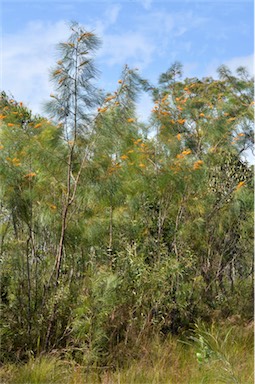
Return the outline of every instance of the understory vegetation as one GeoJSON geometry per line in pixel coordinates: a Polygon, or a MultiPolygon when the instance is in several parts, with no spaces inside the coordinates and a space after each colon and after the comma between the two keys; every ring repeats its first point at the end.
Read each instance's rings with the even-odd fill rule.
{"type": "Polygon", "coordinates": [[[108,93],[97,88],[98,73],[94,63],[94,55],[100,42],[94,34],[73,23],[69,40],[58,45],[60,59],[50,73],[55,90],[45,108],[45,116],[35,115],[22,103],[2,92],[0,102],[0,250],[1,276],[1,383],[16,383],[107,383],[224,383],[252,383],[252,330],[250,325],[253,318],[253,168],[243,157],[253,146],[253,80],[244,68],[238,68],[235,75],[224,65],[218,69],[219,78],[183,78],[181,63],[175,63],[164,73],[160,75],[158,84],[152,84],[127,66],[123,70],[115,91],[108,93]],[[142,92],[148,92],[154,105],[148,122],[141,122],[136,112],[137,101],[142,92]]]}

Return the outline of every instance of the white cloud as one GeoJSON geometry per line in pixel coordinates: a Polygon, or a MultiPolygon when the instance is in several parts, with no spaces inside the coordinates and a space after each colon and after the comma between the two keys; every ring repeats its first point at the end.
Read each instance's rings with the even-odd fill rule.
{"type": "Polygon", "coordinates": [[[21,100],[31,108],[34,113],[40,113],[40,104],[43,99],[47,98],[50,92],[50,86],[48,78],[48,69],[54,65],[54,58],[55,46],[57,42],[68,37],[68,27],[64,21],[60,21],[56,23],[43,23],[39,21],[29,23],[25,29],[18,34],[12,35],[10,34],[3,36],[2,71],[2,81],[1,88],[7,92],[11,92],[17,100],[21,100]]]}
{"type": "Polygon", "coordinates": [[[224,62],[230,69],[230,70],[234,72],[238,67],[243,66],[247,68],[247,69],[251,76],[252,75],[254,74],[254,56],[253,55],[249,55],[245,56],[235,57],[231,59],[224,62]]]}
{"type": "Polygon", "coordinates": [[[110,8],[107,9],[105,13],[105,19],[107,23],[108,26],[116,23],[117,20],[121,9],[121,6],[119,4],[115,4],[110,8]]]}
{"type": "Polygon", "coordinates": [[[147,37],[140,33],[136,32],[131,33],[127,32],[127,33],[117,35],[109,34],[104,36],[103,46],[99,54],[103,62],[110,66],[117,65],[122,65],[132,60],[132,64],[139,67],[139,69],[143,68],[151,62],[153,54],[156,48],[147,37]]]}
{"type": "MultiPolygon", "coordinates": [[[[35,113],[42,113],[42,107],[43,101],[47,100],[52,89],[49,79],[49,70],[57,59],[56,46],[59,42],[68,38],[70,31],[67,23],[63,20],[53,23],[37,20],[29,22],[25,28],[13,34],[8,34],[2,33],[2,44],[3,46],[1,60],[2,64],[1,81],[1,89],[11,93],[17,100],[22,101],[35,113]]],[[[95,30],[97,34],[104,35],[108,27],[116,22],[122,6],[116,4],[108,8],[107,7],[102,20],[96,20],[92,27],[88,26],[88,29],[95,30]]]]}
{"type": "Polygon", "coordinates": [[[149,10],[152,4],[152,0],[139,0],[139,1],[146,10],[149,10]]]}
{"type": "Polygon", "coordinates": [[[250,75],[254,75],[254,56],[252,55],[248,55],[246,56],[237,56],[227,60],[220,62],[219,60],[215,60],[210,63],[205,70],[205,75],[207,76],[211,76],[215,78],[218,78],[217,69],[220,65],[224,64],[225,65],[235,74],[235,70],[239,67],[241,66],[245,67],[248,71],[250,75]]]}

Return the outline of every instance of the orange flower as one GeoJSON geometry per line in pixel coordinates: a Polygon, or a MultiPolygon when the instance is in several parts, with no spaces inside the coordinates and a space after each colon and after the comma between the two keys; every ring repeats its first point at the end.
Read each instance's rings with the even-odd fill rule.
{"type": "Polygon", "coordinates": [[[39,123],[35,125],[34,128],[38,128],[41,127],[42,123],[39,123]]]}
{"type": "Polygon", "coordinates": [[[15,166],[20,166],[21,164],[19,159],[15,157],[12,159],[9,157],[7,157],[6,160],[10,162],[15,166]]]}
{"type": "Polygon", "coordinates": [[[18,104],[22,107],[23,106],[23,102],[21,102],[18,104]]]}
{"type": "Polygon", "coordinates": [[[184,124],[186,120],[187,119],[180,119],[176,121],[180,124],[184,124]]]}
{"type": "Polygon", "coordinates": [[[35,172],[31,172],[31,173],[25,175],[24,177],[27,178],[31,178],[36,176],[36,173],[35,172]]]}
{"type": "Polygon", "coordinates": [[[0,115],[0,119],[5,119],[7,117],[1,114],[0,115]]]}
{"type": "Polygon", "coordinates": [[[58,82],[58,84],[62,84],[66,79],[66,77],[61,78],[58,82]]]}
{"type": "Polygon", "coordinates": [[[123,155],[119,157],[123,160],[125,160],[129,157],[127,155],[123,155]]]}
{"type": "Polygon", "coordinates": [[[199,113],[201,114],[198,116],[203,117],[205,116],[204,113],[199,113]]]}
{"type": "Polygon", "coordinates": [[[181,153],[184,155],[188,155],[192,152],[189,148],[188,150],[185,150],[181,153]]]}
{"type": "Polygon", "coordinates": [[[131,123],[135,121],[135,119],[133,118],[129,118],[128,117],[127,122],[131,123]]]}
{"type": "Polygon", "coordinates": [[[62,69],[57,69],[59,70],[55,70],[53,74],[53,75],[57,75],[61,73],[62,73],[62,69]]]}
{"type": "Polygon", "coordinates": [[[105,99],[105,102],[107,102],[117,97],[114,95],[112,96],[110,96],[105,99]]]}
{"type": "Polygon", "coordinates": [[[57,209],[56,205],[52,204],[49,205],[52,210],[56,210],[57,209]]]}
{"type": "Polygon", "coordinates": [[[240,189],[243,185],[244,187],[245,181],[241,181],[241,183],[240,181],[236,187],[236,190],[240,189]]]}
{"type": "Polygon", "coordinates": [[[194,171],[195,170],[200,169],[203,163],[203,161],[201,160],[199,160],[195,162],[193,166],[194,171]]]}
{"type": "Polygon", "coordinates": [[[233,117],[231,118],[230,118],[226,121],[229,121],[230,122],[235,120],[237,118],[233,117]]]}
{"type": "Polygon", "coordinates": [[[9,123],[8,122],[7,126],[11,127],[15,125],[13,123],[9,123]]]}
{"type": "Polygon", "coordinates": [[[143,168],[146,167],[145,164],[141,163],[140,162],[139,167],[143,168]]]}
{"type": "Polygon", "coordinates": [[[118,83],[121,84],[124,82],[122,80],[118,80],[118,83]]]}
{"type": "Polygon", "coordinates": [[[107,112],[107,107],[103,108],[98,108],[98,112],[101,113],[105,112],[106,110],[107,112]]]}
{"type": "Polygon", "coordinates": [[[243,133],[239,133],[238,136],[245,136],[245,134],[243,133]]]}
{"type": "Polygon", "coordinates": [[[181,134],[179,132],[176,136],[177,140],[180,141],[181,139],[181,134]]]}

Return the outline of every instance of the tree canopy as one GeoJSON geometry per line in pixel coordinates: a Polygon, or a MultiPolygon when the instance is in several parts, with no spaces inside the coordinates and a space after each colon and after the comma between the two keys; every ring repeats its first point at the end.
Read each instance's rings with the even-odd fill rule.
{"type": "Polygon", "coordinates": [[[97,88],[98,74],[93,58],[100,42],[94,34],[73,22],[70,38],[58,46],[59,59],[51,73],[54,90],[45,108],[46,117],[35,115],[21,102],[17,102],[3,91],[0,100],[0,242],[2,314],[1,318],[3,359],[25,359],[29,350],[38,353],[58,348],[70,352],[76,361],[89,363],[106,362],[136,345],[145,335],[176,333],[188,328],[199,319],[208,321],[219,313],[222,319],[236,313],[249,320],[253,314],[253,256],[253,167],[242,159],[244,151],[251,150],[253,143],[253,80],[244,68],[238,68],[235,75],[224,65],[219,68],[219,78],[183,78],[182,65],[175,62],[160,78],[155,86],[139,75],[138,71],[125,66],[114,93],[108,93],[97,88]],[[140,122],[136,114],[136,101],[140,92],[149,92],[154,104],[149,123],[140,122]]]}

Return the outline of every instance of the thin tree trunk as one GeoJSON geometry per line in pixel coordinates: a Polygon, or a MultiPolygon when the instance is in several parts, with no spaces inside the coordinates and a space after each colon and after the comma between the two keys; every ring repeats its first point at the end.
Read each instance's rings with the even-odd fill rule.
{"type": "Polygon", "coordinates": [[[29,248],[30,236],[27,241],[26,252],[26,261],[27,277],[27,281],[28,299],[27,311],[28,325],[28,334],[29,340],[30,342],[31,328],[31,279],[30,275],[29,256],[29,248]]]}
{"type": "Polygon", "coordinates": [[[111,203],[110,208],[110,215],[109,232],[109,241],[108,250],[110,257],[112,254],[113,237],[113,207],[111,203]]]}

